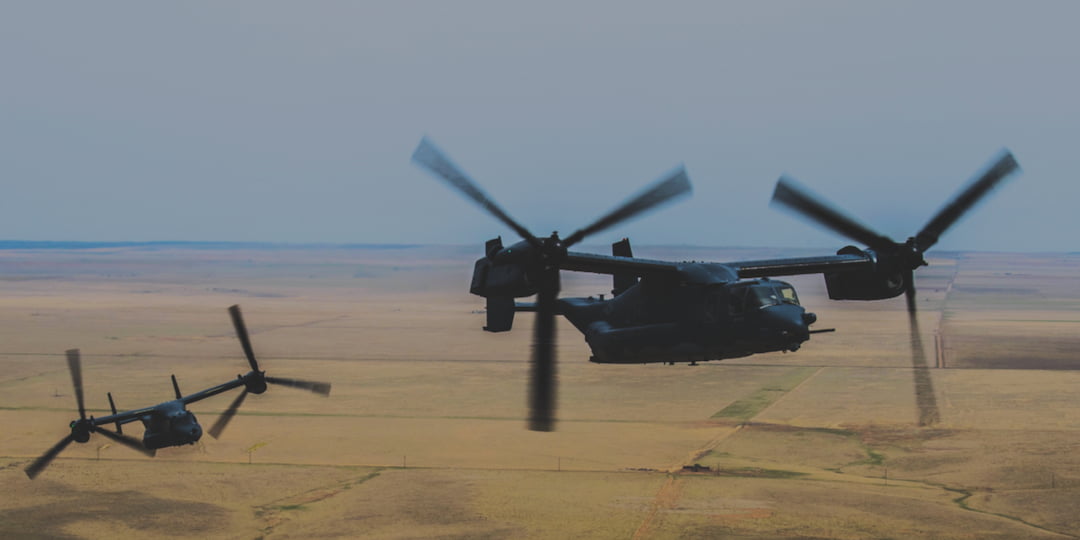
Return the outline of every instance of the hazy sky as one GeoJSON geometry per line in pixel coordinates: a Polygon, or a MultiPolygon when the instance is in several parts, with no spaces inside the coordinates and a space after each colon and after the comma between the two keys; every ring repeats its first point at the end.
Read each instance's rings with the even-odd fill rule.
{"type": "Polygon", "coordinates": [[[1080,2],[456,2],[259,2],[10,2],[0,8],[0,169],[5,188],[0,203],[0,238],[34,240],[222,240],[288,242],[477,243],[510,231],[408,162],[420,138],[426,133],[510,212],[539,236],[557,229],[568,234],[682,162],[696,187],[694,196],[589,240],[603,244],[628,234],[637,243],[841,247],[845,242],[767,204],[777,177],[785,171],[880,230],[901,240],[914,232],[1003,146],[1012,149],[1024,170],[942,240],[943,249],[1016,250],[1080,250],[1080,162],[1080,2]]]}

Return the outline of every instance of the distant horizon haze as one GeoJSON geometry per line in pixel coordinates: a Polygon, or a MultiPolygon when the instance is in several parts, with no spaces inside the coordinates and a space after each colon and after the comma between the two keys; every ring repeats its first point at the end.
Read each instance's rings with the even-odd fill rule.
{"type": "MultiPolygon", "coordinates": [[[[85,241],[0,239],[0,251],[28,250],[75,250],[113,248],[170,248],[214,251],[219,250],[320,250],[412,250],[433,247],[475,252],[477,257],[482,256],[483,243],[472,244],[462,243],[347,243],[232,241],[226,240],[202,241],[169,240],[161,241],[85,241]]],[[[633,243],[633,248],[641,250],[665,249],[778,252],[788,250],[801,256],[807,253],[818,252],[823,255],[831,254],[841,247],[854,244],[849,242],[831,247],[781,246],[717,245],[674,243],[669,244],[651,243],[633,243]]],[[[1079,251],[944,250],[932,249],[926,257],[931,258],[935,255],[946,256],[968,253],[1011,253],[1022,254],[1059,253],[1065,255],[1080,254],[1079,251]]],[[[611,247],[588,242],[573,247],[570,251],[607,254],[611,247]]]]}

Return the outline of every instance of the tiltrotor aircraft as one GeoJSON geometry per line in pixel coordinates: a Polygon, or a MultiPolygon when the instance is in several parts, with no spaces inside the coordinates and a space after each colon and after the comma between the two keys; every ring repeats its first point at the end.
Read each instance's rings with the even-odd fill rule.
{"type": "MultiPolygon", "coordinates": [[[[906,294],[913,341],[918,339],[913,271],[926,264],[923,254],[936,243],[941,235],[993,188],[1019,168],[1009,151],[1004,151],[911,238],[899,243],[866,227],[812,195],[786,176],[779,179],[772,200],[866,247],[846,246],[834,255],[718,263],[651,260],[634,257],[628,239],[613,243],[611,255],[572,252],[568,249],[587,237],[692,191],[685,169],[679,168],[601,218],[566,237],[538,237],[513,219],[425,137],[411,159],[514,230],[525,240],[505,247],[500,237],[485,242],[484,256],[475,262],[470,292],[487,299],[487,332],[510,331],[516,311],[536,312],[530,388],[530,430],[551,431],[554,424],[555,364],[555,315],[562,315],[582,333],[592,352],[591,361],[601,363],[695,362],[743,357],[759,353],[796,350],[817,331],[809,328],[818,318],[801,306],[794,287],[773,277],[823,273],[831,300],[880,300],[906,294]],[[613,275],[613,297],[558,298],[562,270],[613,275]],[[536,295],[536,303],[516,303],[514,299],[536,295]]],[[[915,348],[916,367],[923,352],[920,343],[915,348]]]]}
{"type": "Polygon", "coordinates": [[[143,408],[117,412],[111,393],[107,394],[113,414],[97,418],[86,415],[84,400],[79,349],[67,350],[67,359],[80,417],[70,423],[70,433],[28,466],[24,471],[32,479],[42,472],[71,442],[87,443],[92,433],[99,433],[116,442],[151,456],[160,448],[193,444],[201,438],[203,431],[194,414],[186,408],[190,404],[243,386],[243,390],[208,431],[217,439],[249,393],[258,394],[265,392],[270,384],[299,388],[323,395],[329,395],[331,384],[268,376],[259,369],[239,307],[234,304],[229,311],[251,371],[232,380],[185,396],[181,393],[175,375],[171,377],[176,399],[143,408]],[[137,421],[143,422],[144,434],[141,441],[123,433],[122,425],[137,421]],[[115,432],[107,428],[108,424],[115,424],[115,432]]]}

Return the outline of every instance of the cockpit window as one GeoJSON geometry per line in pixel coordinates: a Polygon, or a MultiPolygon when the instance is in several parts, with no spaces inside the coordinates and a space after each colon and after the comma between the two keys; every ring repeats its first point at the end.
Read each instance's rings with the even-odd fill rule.
{"type": "Polygon", "coordinates": [[[750,289],[747,299],[747,304],[748,308],[760,308],[780,304],[780,299],[776,290],[770,286],[757,286],[750,289]]]}
{"type": "Polygon", "coordinates": [[[779,285],[778,288],[780,292],[782,301],[788,303],[799,305],[799,301],[796,293],[794,288],[788,285],[779,285]]]}
{"type": "Polygon", "coordinates": [[[800,305],[794,288],[789,285],[760,284],[750,288],[749,293],[746,300],[747,308],[761,308],[786,303],[800,305]]]}

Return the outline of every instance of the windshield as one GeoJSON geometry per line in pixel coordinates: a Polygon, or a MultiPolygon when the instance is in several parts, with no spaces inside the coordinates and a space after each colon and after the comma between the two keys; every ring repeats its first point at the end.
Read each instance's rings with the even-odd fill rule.
{"type": "Polygon", "coordinates": [[[794,288],[786,284],[766,284],[762,283],[750,288],[747,297],[747,308],[758,308],[771,306],[786,303],[800,305],[796,294],[794,288]]]}
{"type": "Polygon", "coordinates": [[[794,288],[792,286],[785,284],[777,286],[782,302],[799,305],[799,301],[794,288]]]}

